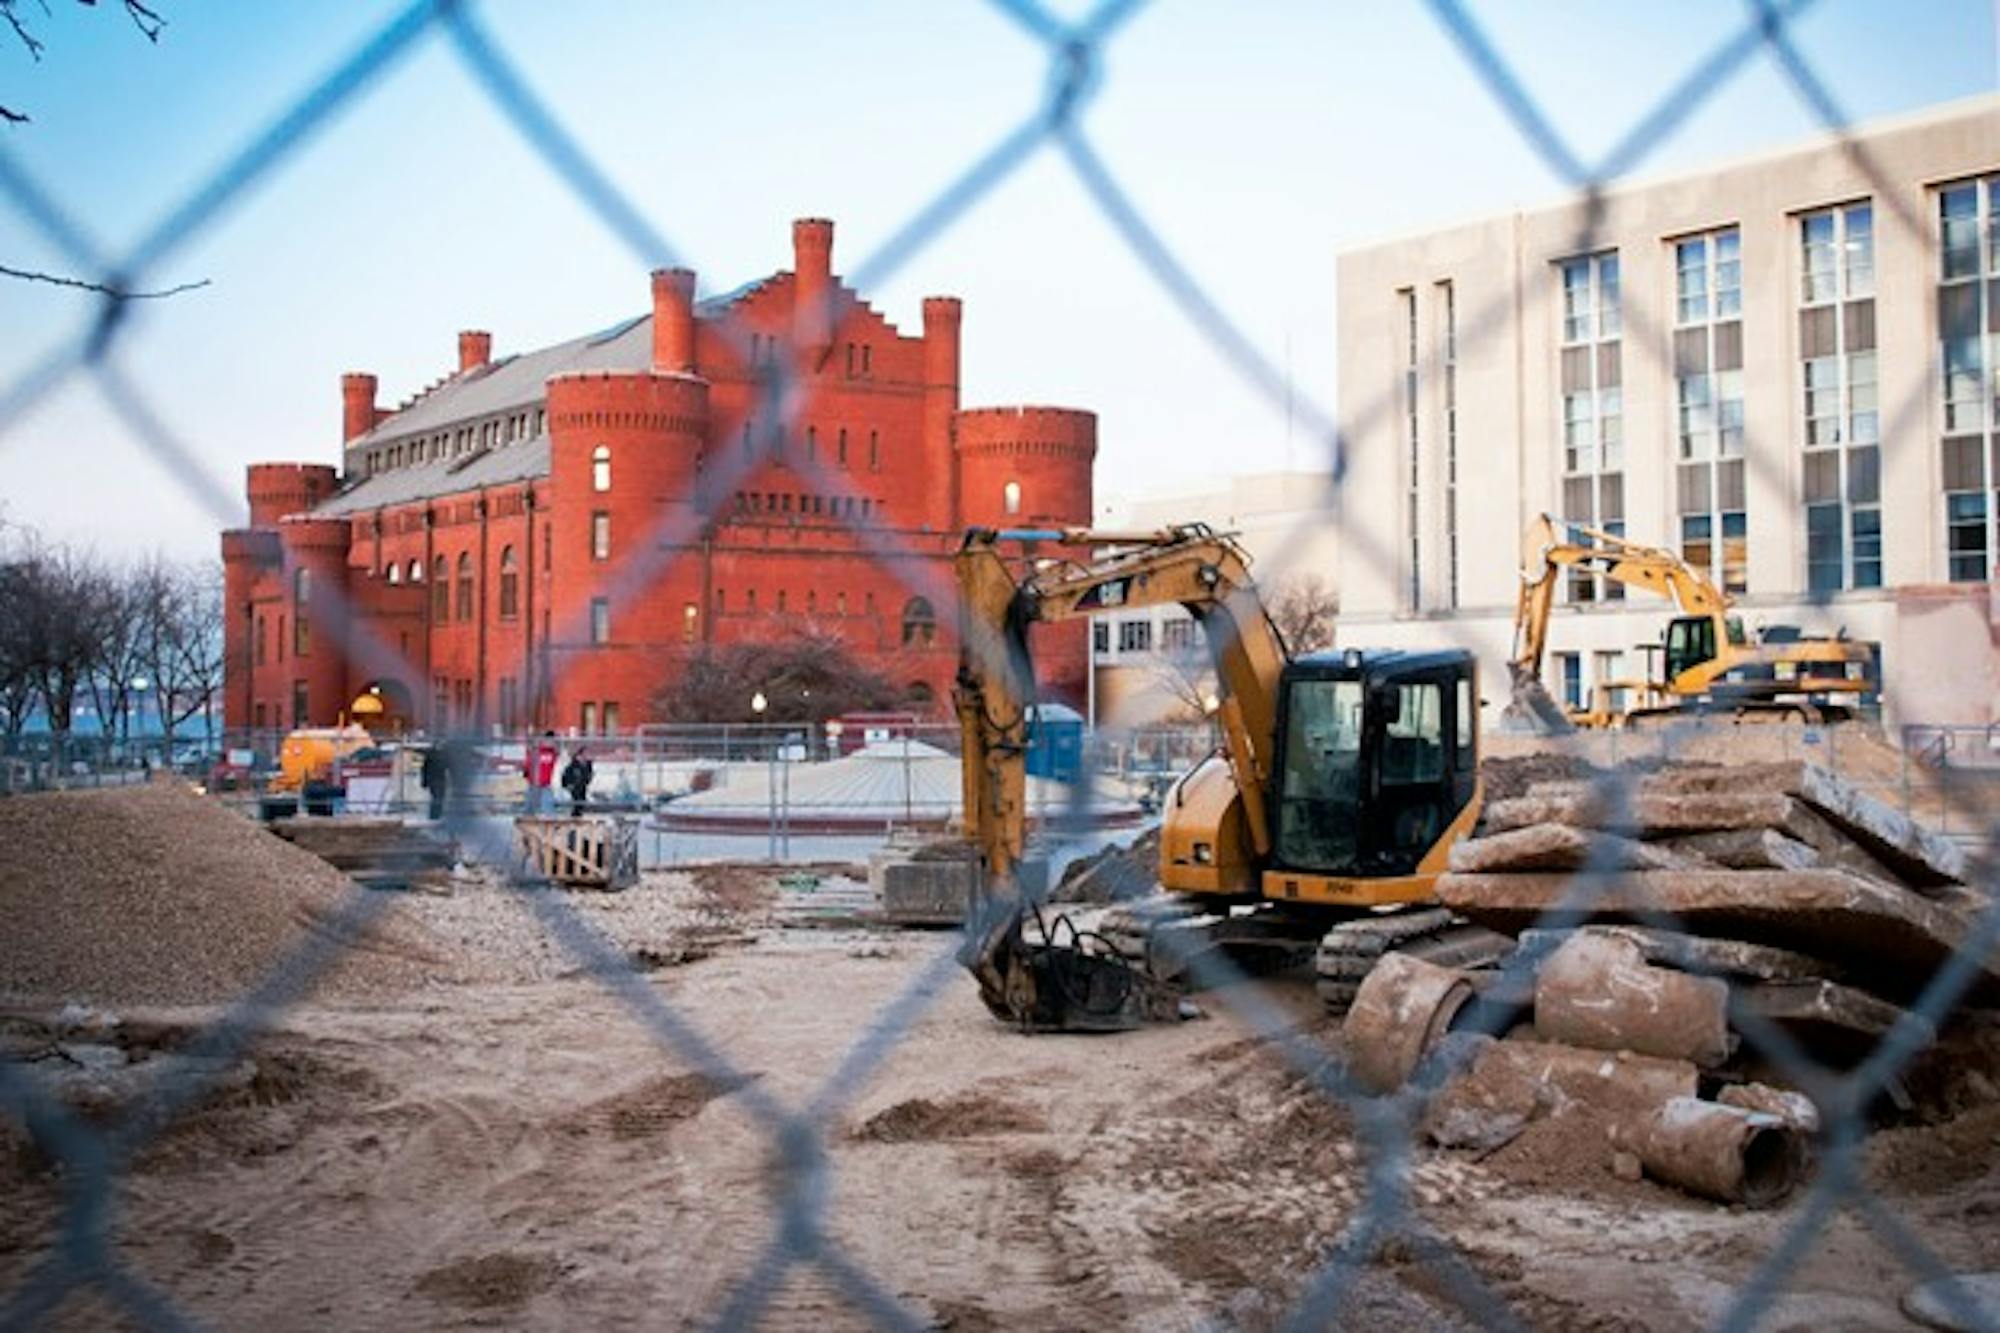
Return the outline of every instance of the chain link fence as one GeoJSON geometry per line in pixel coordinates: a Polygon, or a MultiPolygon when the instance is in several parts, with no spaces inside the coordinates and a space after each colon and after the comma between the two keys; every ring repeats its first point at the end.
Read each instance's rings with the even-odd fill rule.
{"type": "MultiPolygon", "coordinates": [[[[351,52],[120,255],[100,253],[10,155],[0,150],[0,191],[51,247],[107,289],[95,326],[0,390],[0,429],[74,381],[94,383],[125,430],[183,480],[221,527],[238,523],[237,499],[209,488],[194,451],[160,416],[113,356],[126,336],[128,297],[231,214],[252,187],[296,154],[424,39],[445,40],[508,125],[583,207],[649,269],[677,263],[664,223],[635,206],[587,153],[470,3],[417,0],[351,52]]],[[[709,1035],[707,1023],[650,982],[566,896],[520,884],[520,903],[549,943],[602,988],[667,1061],[729,1088],[769,1142],[770,1238],[711,1316],[720,1327],[756,1325],[793,1269],[815,1269],[863,1320],[886,1327],[920,1328],[921,1315],[832,1236],[829,1129],[960,976],[956,940],[941,940],[900,991],[862,1023],[821,1089],[796,1103],[776,1096],[709,1035]]],[[[83,1289],[145,1327],[189,1325],[175,1297],[134,1275],[113,1205],[133,1156],[216,1089],[218,1059],[246,1051],[339,960],[341,944],[384,912],[384,896],[358,890],[339,912],[342,932],[315,934],[202,1031],[193,1061],[106,1123],[87,1122],[52,1099],[18,1063],[0,1061],[0,1107],[60,1164],[64,1211],[28,1279],[0,1297],[0,1327],[35,1327],[83,1289]]],[[[1137,262],[1223,363],[1313,432],[1336,496],[1348,462],[1332,415],[1297,392],[1149,222],[1094,144],[1081,115],[1107,79],[1108,57],[1143,4],[1107,0],[1073,23],[1024,0],[996,6],[1046,47],[1048,80],[1004,136],[969,148],[965,168],[854,269],[853,285],[865,291],[905,268],[1041,151],[1057,153],[1137,262]]],[[[1308,1329],[1340,1323],[1369,1263],[1392,1249],[1427,1274],[1442,1297],[1479,1326],[1514,1327],[1525,1321],[1415,1203],[1419,1121],[1453,1069],[1448,1058],[1429,1059],[1401,1093],[1373,1096],[1325,1047],[1222,957],[1203,957],[1197,980],[1240,996],[1241,1017],[1309,1090],[1350,1116],[1367,1178],[1358,1206],[1297,1283],[1284,1325],[1308,1329]]],[[[1870,1104],[1964,1003],[2000,944],[2000,906],[1972,915],[1957,955],[1933,974],[1869,1056],[1848,1070],[1821,1067],[1774,1023],[1745,1019],[1743,1037],[1824,1113],[1819,1172],[1748,1280],[1716,1300],[1715,1327],[1747,1330],[1763,1321],[1835,1216],[1853,1218],[1918,1278],[1946,1278],[1950,1270],[1862,1181],[1859,1159],[1870,1104]]],[[[1587,204],[1574,252],[1589,253],[1606,186],[1642,163],[1756,56],[1775,58],[1803,102],[1833,133],[1845,134],[1845,115],[1793,44],[1790,28],[1810,0],[1752,0],[1743,19],[1596,163],[1576,151],[1469,11],[1455,0],[1431,0],[1430,12],[1528,144],[1587,204]]],[[[790,731],[645,731],[592,744],[638,805],[657,800],[675,774],[710,765],[751,785],[760,767],[767,812],[778,780],[837,764],[825,737],[790,731]]],[[[1869,779],[1904,791],[1899,804],[1976,846],[1976,880],[1991,899],[1991,737],[1936,728],[1904,738],[1912,769],[1869,779]],[[1928,783],[1910,795],[1917,769],[1967,780],[1928,783]]],[[[1086,767],[1129,783],[1183,767],[1210,747],[1201,730],[1120,737],[1095,747],[1086,767]]],[[[709,513],[664,517],[611,589],[613,612],[643,600],[709,513]]],[[[499,867],[513,859],[506,823],[456,805],[441,821],[469,854],[499,867]]],[[[916,595],[949,606],[953,592],[903,554],[893,533],[857,527],[856,540],[916,595]]],[[[1634,799],[1635,757],[1616,734],[1570,745],[1609,770],[1600,796],[1618,810],[1634,799]]],[[[1570,919],[1618,880],[1616,864],[1596,858],[1575,874],[1550,919],[1570,919]]],[[[779,361],[760,388],[774,419],[796,421],[811,387],[779,361]]],[[[393,661],[387,645],[368,641],[364,619],[330,609],[351,656],[393,661]]],[[[801,463],[815,492],[852,500],[847,477],[801,463]]],[[[498,774],[528,744],[472,737],[498,774]]],[[[250,752],[249,770],[274,762],[275,738],[240,737],[224,747],[250,752]]],[[[1524,949],[1505,962],[1501,985],[1531,983],[1538,957],[1524,949]]],[[[1505,311],[1479,311],[1460,323],[1462,341],[1491,335],[1505,311]]],[[[1982,1322],[1968,1292],[1946,1284],[1943,1300],[1970,1327],[1982,1322]]],[[[745,465],[723,459],[706,494],[728,498],[745,465]]],[[[1396,561],[1350,533],[1347,565],[1396,561]]],[[[1670,725],[1651,743],[1661,751],[1700,744],[1697,733],[1670,725]]],[[[1662,330],[1632,328],[1626,345],[1664,357],[1662,330]]],[[[1387,400],[1342,405],[1352,422],[1396,409],[1387,400]]],[[[774,844],[789,804],[751,833],[774,844]]],[[[390,809],[410,798],[397,777],[383,788],[390,809]]],[[[557,640],[580,638],[584,625],[558,626],[557,640]]],[[[1818,744],[1831,760],[1840,742],[1831,731],[1818,744]]]]}

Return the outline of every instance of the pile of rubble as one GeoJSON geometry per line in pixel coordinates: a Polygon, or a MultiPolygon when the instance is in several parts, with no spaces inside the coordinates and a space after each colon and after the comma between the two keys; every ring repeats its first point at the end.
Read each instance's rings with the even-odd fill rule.
{"type": "MultiPolygon", "coordinates": [[[[1494,970],[1466,971],[1393,954],[1363,984],[1344,1025],[1355,1075],[1385,1092],[1417,1073],[1444,1081],[1428,1108],[1425,1130],[1437,1143],[1495,1151],[1534,1121],[1577,1108],[1600,1127],[1613,1165],[1737,1203],[1775,1203],[1801,1177],[1820,1112],[1766,1056],[1775,1041],[1831,1070],[1854,1066],[1894,1028],[1927,1041],[1938,1035],[1910,1008],[1930,979],[1972,939],[1977,913],[1986,906],[1957,847],[1823,769],[1798,762],[1740,767],[1666,767],[1629,784],[1547,781],[1488,806],[1480,835],[1459,845],[1437,891],[1445,909],[1516,940],[1515,952],[1494,970]]],[[[2000,998],[2000,957],[1974,958],[1963,1004],[1988,1007],[2000,998]]]]}

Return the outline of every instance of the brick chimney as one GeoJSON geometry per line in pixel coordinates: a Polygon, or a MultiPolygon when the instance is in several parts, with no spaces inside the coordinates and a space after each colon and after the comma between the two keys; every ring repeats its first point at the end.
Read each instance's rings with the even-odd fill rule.
{"type": "Polygon", "coordinates": [[[697,371],[693,304],[696,276],[692,270],[678,268],[653,271],[651,275],[653,310],[653,369],[659,373],[693,374],[697,371]]]}
{"type": "Polygon", "coordinates": [[[490,332],[478,330],[465,330],[458,333],[459,371],[462,374],[485,366],[491,362],[492,336],[490,332]]]}
{"type": "Polygon", "coordinates": [[[833,295],[831,260],[834,224],[829,220],[817,218],[796,219],[792,225],[795,281],[794,302],[794,343],[803,352],[816,354],[824,351],[830,341],[831,302],[833,295]]]}
{"type": "Polygon", "coordinates": [[[378,383],[376,375],[364,372],[350,372],[342,375],[343,419],[343,443],[351,441],[373,428],[377,421],[376,396],[378,383]]]}

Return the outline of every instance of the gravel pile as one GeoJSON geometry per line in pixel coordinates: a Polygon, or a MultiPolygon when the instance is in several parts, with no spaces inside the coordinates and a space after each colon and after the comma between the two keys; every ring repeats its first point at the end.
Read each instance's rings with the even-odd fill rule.
{"type": "Polygon", "coordinates": [[[706,873],[647,871],[636,887],[619,893],[510,888],[502,874],[481,866],[456,874],[443,892],[407,895],[407,911],[441,947],[456,957],[463,978],[508,982],[539,981],[574,975],[585,966],[535,908],[541,895],[555,895],[621,958],[644,970],[703,957],[716,944],[737,941],[773,920],[769,902],[776,897],[773,874],[745,869],[733,880],[706,873]],[[763,876],[765,889],[753,902],[736,879],[763,876]]]}
{"type": "MultiPolygon", "coordinates": [[[[322,861],[173,781],[135,787],[26,795],[0,799],[0,997],[113,1004],[199,1005],[228,1002],[245,994],[313,934],[334,931],[333,913],[357,891],[351,880],[322,861]]],[[[342,960],[320,980],[316,995],[366,996],[420,985],[439,969],[441,961],[421,928],[402,918],[393,905],[362,938],[341,939],[342,960]]]]}

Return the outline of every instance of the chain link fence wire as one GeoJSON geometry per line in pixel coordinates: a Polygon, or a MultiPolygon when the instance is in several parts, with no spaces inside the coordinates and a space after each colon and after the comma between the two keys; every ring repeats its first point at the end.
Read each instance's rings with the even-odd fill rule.
{"type": "MultiPolygon", "coordinates": [[[[682,262],[662,223],[632,202],[567,128],[468,2],[417,0],[395,14],[117,257],[0,146],[0,195],[67,264],[95,277],[106,293],[86,327],[0,390],[0,433],[73,378],[87,376],[131,438],[164,463],[222,528],[241,521],[236,501],[117,365],[133,302],[164,263],[214,227],[258,181],[309,148],[313,139],[425,40],[447,41],[470,78],[544,166],[634,259],[655,270],[682,262]]],[[[889,1328],[922,1328],[924,1321],[829,1235],[830,1129],[910,1031],[962,977],[957,938],[944,942],[864,1025],[818,1091],[794,1106],[764,1089],[563,896],[544,883],[512,879],[521,908],[670,1060],[731,1088],[772,1149],[771,1238],[712,1317],[721,1328],[756,1325],[789,1272],[815,1267],[863,1318],[889,1328]]],[[[1055,151],[1139,266],[1238,379],[1281,410],[1289,405],[1318,442],[1327,483],[1325,510],[1283,537],[1263,559],[1282,566],[1317,525],[1338,524],[1350,439],[1397,405],[1393,394],[1344,407],[1341,421],[1297,390],[1162,237],[1087,135],[1080,115],[1104,85],[1107,53],[1144,4],[1107,0],[1074,24],[1027,0],[994,0],[994,6],[1045,48],[1047,76],[1019,119],[861,260],[849,281],[864,292],[892,278],[1045,148],[1055,151]]],[[[0,1328],[32,1328],[85,1287],[145,1327],[189,1327],[173,1298],[133,1276],[117,1257],[119,1177],[140,1151],[213,1089],[216,1060],[248,1051],[382,914],[388,896],[356,888],[334,917],[199,1034],[187,1064],[104,1126],[82,1123],[11,1062],[0,1061],[0,1109],[62,1166],[63,1216],[43,1261],[0,1305],[0,1328]]],[[[1362,1269],[1394,1241],[1480,1326],[1515,1329],[1525,1322],[1420,1211],[1411,1191],[1419,1125],[1430,1100],[1464,1062],[1463,1047],[1439,1047],[1397,1094],[1372,1096],[1316,1040],[1224,954],[1191,960],[1200,987],[1232,986],[1239,1015],[1307,1089],[1350,1116],[1367,1176],[1360,1206],[1302,1283],[1285,1327],[1318,1328],[1339,1322],[1362,1269]]],[[[1863,1062],[1843,1072],[1820,1065],[1768,1017],[1732,1014],[1748,1045],[1819,1105],[1826,1121],[1819,1172],[1754,1276],[1734,1292],[1716,1327],[1747,1330],[1768,1313],[1825,1227],[1843,1213],[1858,1219],[1917,1277],[1941,1280],[1950,1270],[1866,1185],[1858,1171],[1868,1106],[1957,1010],[2000,943],[2000,902],[1980,912],[1964,944],[1863,1062]]],[[[1833,134],[1914,236],[1930,235],[1849,129],[1846,114],[1790,36],[1813,0],[1747,0],[1744,17],[1594,164],[1577,152],[1460,0],[1430,0],[1431,15],[1523,140],[1582,204],[1573,254],[1597,249],[1607,187],[1642,163],[1759,54],[1770,57],[1807,110],[1833,134]]],[[[696,505],[663,517],[612,572],[612,614],[644,602],[703,526],[726,518],[736,485],[764,463],[764,448],[719,451],[696,505]]],[[[848,525],[858,548],[917,596],[954,603],[933,544],[865,523],[848,525]]],[[[795,349],[762,368],[755,414],[779,435],[793,430],[810,395],[811,368],[795,349]]],[[[314,592],[316,617],[348,658],[400,659],[331,588],[314,592]]],[[[455,801],[443,823],[476,860],[507,867],[515,857],[506,827],[455,801]]],[[[1617,865],[1599,848],[1538,925],[1573,923],[1620,879],[1617,865]]],[[[1966,789],[1940,798],[1963,826],[1986,832],[1973,880],[1993,898],[1992,811],[1966,789]]],[[[863,498],[847,476],[817,460],[792,460],[815,494],[839,503],[863,498]]],[[[1613,813],[1630,809],[1638,776],[1630,766],[1612,766],[1601,795],[1613,813]]],[[[1394,569],[1398,557],[1342,527],[1343,559],[1394,569]]],[[[1636,320],[1623,346],[1664,360],[1665,331],[1636,320]]],[[[1461,324],[1466,343],[1493,335],[1510,313],[1496,304],[1461,324]]],[[[1966,1327],[1985,1326],[1970,1296],[1947,1282],[1941,1296],[1966,1327]]],[[[1533,979],[1538,951],[1521,947],[1503,965],[1515,985],[1533,979]]],[[[1749,441],[1748,467],[1781,468],[1782,448],[1749,441]]],[[[1891,412],[1892,436],[1922,414],[1921,393],[1891,412]]],[[[1076,783],[1072,819],[1053,826],[1083,828],[1088,784],[1076,783]]],[[[724,329],[748,365],[749,330],[724,329]]],[[[967,644],[1001,670],[997,644],[967,644]]],[[[1666,930],[1679,924],[1665,911],[1641,915],[1666,930]]],[[[565,625],[552,637],[573,640],[584,626],[565,625]]],[[[1557,742],[1581,756],[1586,741],[1557,742]]]]}

